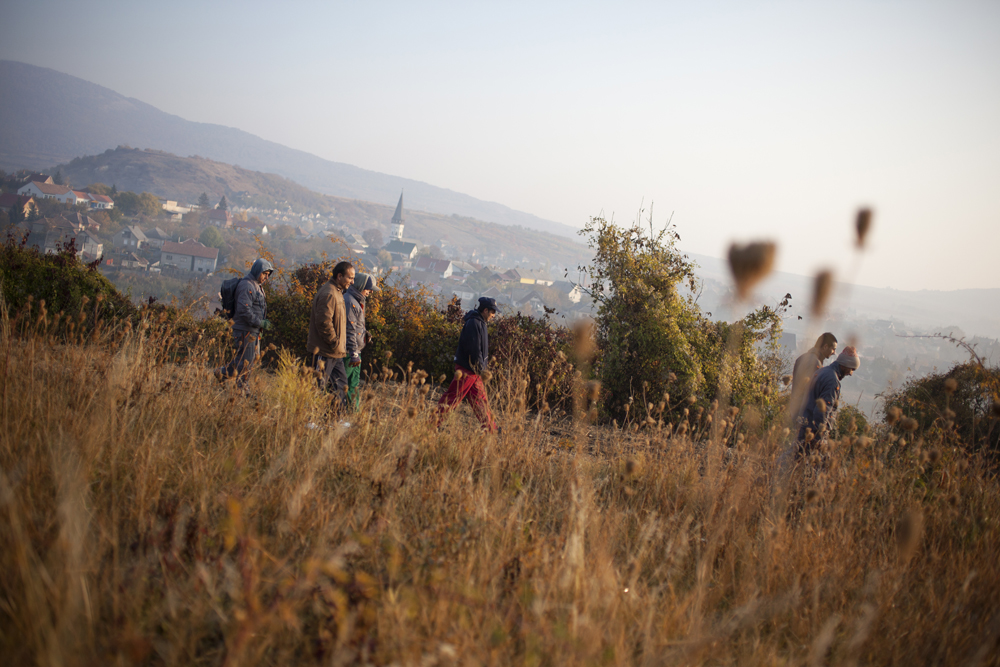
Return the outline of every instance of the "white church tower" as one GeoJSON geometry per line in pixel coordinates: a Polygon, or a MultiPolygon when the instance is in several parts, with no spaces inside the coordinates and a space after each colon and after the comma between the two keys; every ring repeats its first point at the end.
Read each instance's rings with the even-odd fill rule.
{"type": "Polygon", "coordinates": [[[403,194],[402,191],[391,222],[391,238],[395,240],[402,240],[403,236],[404,222],[402,217],[403,205],[403,194]]]}

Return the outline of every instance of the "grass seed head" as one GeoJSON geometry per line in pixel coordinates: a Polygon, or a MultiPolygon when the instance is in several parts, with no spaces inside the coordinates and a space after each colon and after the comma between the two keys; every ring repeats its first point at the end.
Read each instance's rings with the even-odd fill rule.
{"type": "Polygon", "coordinates": [[[822,270],[816,276],[814,280],[813,298],[811,312],[814,317],[818,317],[822,316],[826,309],[827,302],[832,291],[833,281],[833,273],[829,270],[822,270]]]}
{"type": "Polygon", "coordinates": [[[728,255],[730,267],[736,286],[737,295],[740,300],[746,299],[753,287],[767,276],[773,270],[777,247],[774,242],[753,242],[745,245],[731,244],[728,255]]]}
{"type": "Polygon", "coordinates": [[[872,211],[868,208],[862,208],[858,210],[855,223],[856,239],[856,246],[860,249],[864,248],[868,234],[870,230],[872,222],[872,211]]]}
{"type": "Polygon", "coordinates": [[[947,378],[944,383],[944,390],[946,394],[950,395],[954,394],[958,387],[957,381],[953,378],[947,378]]]}

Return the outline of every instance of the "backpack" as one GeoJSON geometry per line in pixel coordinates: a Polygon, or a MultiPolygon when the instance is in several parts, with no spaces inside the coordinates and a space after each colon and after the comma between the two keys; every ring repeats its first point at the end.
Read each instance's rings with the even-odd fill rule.
{"type": "Polygon", "coordinates": [[[236,291],[239,283],[245,277],[234,277],[223,282],[220,291],[220,295],[223,314],[227,319],[233,319],[235,315],[236,305],[236,291]]]}

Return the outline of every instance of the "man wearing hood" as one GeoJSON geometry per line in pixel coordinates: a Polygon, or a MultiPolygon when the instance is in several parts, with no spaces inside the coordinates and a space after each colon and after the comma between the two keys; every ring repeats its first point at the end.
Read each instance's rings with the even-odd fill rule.
{"type": "Polygon", "coordinates": [[[467,400],[485,429],[494,433],[499,430],[490,413],[484,384],[481,375],[486,371],[489,353],[487,323],[496,315],[497,307],[494,298],[480,297],[478,308],[466,313],[455,359],[455,374],[449,388],[439,401],[439,420],[463,400],[467,400]]]}
{"type": "Polygon", "coordinates": [[[344,294],[355,278],[355,270],[352,264],[342,260],[334,268],[330,279],[318,290],[313,302],[308,330],[307,349],[313,356],[313,367],[321,376],[320,384],[323,388],[333,393],[336,401],[342,405],[346,405],[347,376],[344,361],[347,353],[346,342],[346,315],[344,294]]]}
{"type": "Polygon", "coordinates": [[[353,404],[356,411],[360,408],[361,352],[371,338],[366,329],[365,310],[367,297],[378,288],[374,278],[368,273],[357,273],[353,284],[344,295],[346,314],[346,351],[348,360],[346,369],[347,377],[347,393],[348,401],[353,404]]]}
{"type": "Polygon", "coordinates": [[[834,362],[818,371],[813,377],[801,413],[802,423],[798,436],[798,444],[797,453],[801,456],[808,455],[822,439],[823,431],[836,408],[840,397],[842,379],[853,374],[860,366],[860,358],[855,346],[847,346],[834,362]],[[811,432],[812,438],[808,438],[807,430],[811,432]]]}
{"type": "Polygon", "coordinates": [[[266,318],[266,300],[263,287],[273,271],[273,267],[269,261],[259,257],[253,264],[247,275],[239,281],[235,293],[235,310],[233,319],[232,330],[236,352],[229,364],[215,370],[215,376],[220,382],[237,375],[237,385],[241,387],[245,386],[254,362],[259,355],[260,339],[261,330],[269,329],[271,324],[266,318]]]}

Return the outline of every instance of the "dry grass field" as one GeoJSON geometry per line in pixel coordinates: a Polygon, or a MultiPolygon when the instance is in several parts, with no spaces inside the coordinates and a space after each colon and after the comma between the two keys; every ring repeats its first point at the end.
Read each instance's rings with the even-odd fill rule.
{"type": "Polygon", "coordinates": [[[14,336],[14,314],[0,311],[0,654],[9,665],[214,665],[369,664],[391,665],[1000,665],[1000,500],[995,473],[948,441],[886,425],[842,438],[824,462],[789,471],[780,462],[789,440],[782,427],[749,429],[733,448],[723,445],[729,414],[667,414],[657,423],[619,430],[525,414],[518,393],[523,377],[494,377],[489,385],[504,434],[483,435],[465,407],[437,429],[432,414],[439,383],[417,373],[371,384],[350,429],[338,428],[308,372],[287,356],[275,373],[257,373],[250,397],[213,381],[206,350],[176,363],[170,331],[151,321],[136,328],[98,328],[84,339],[35,311],[30,329],[14,336]]]}

